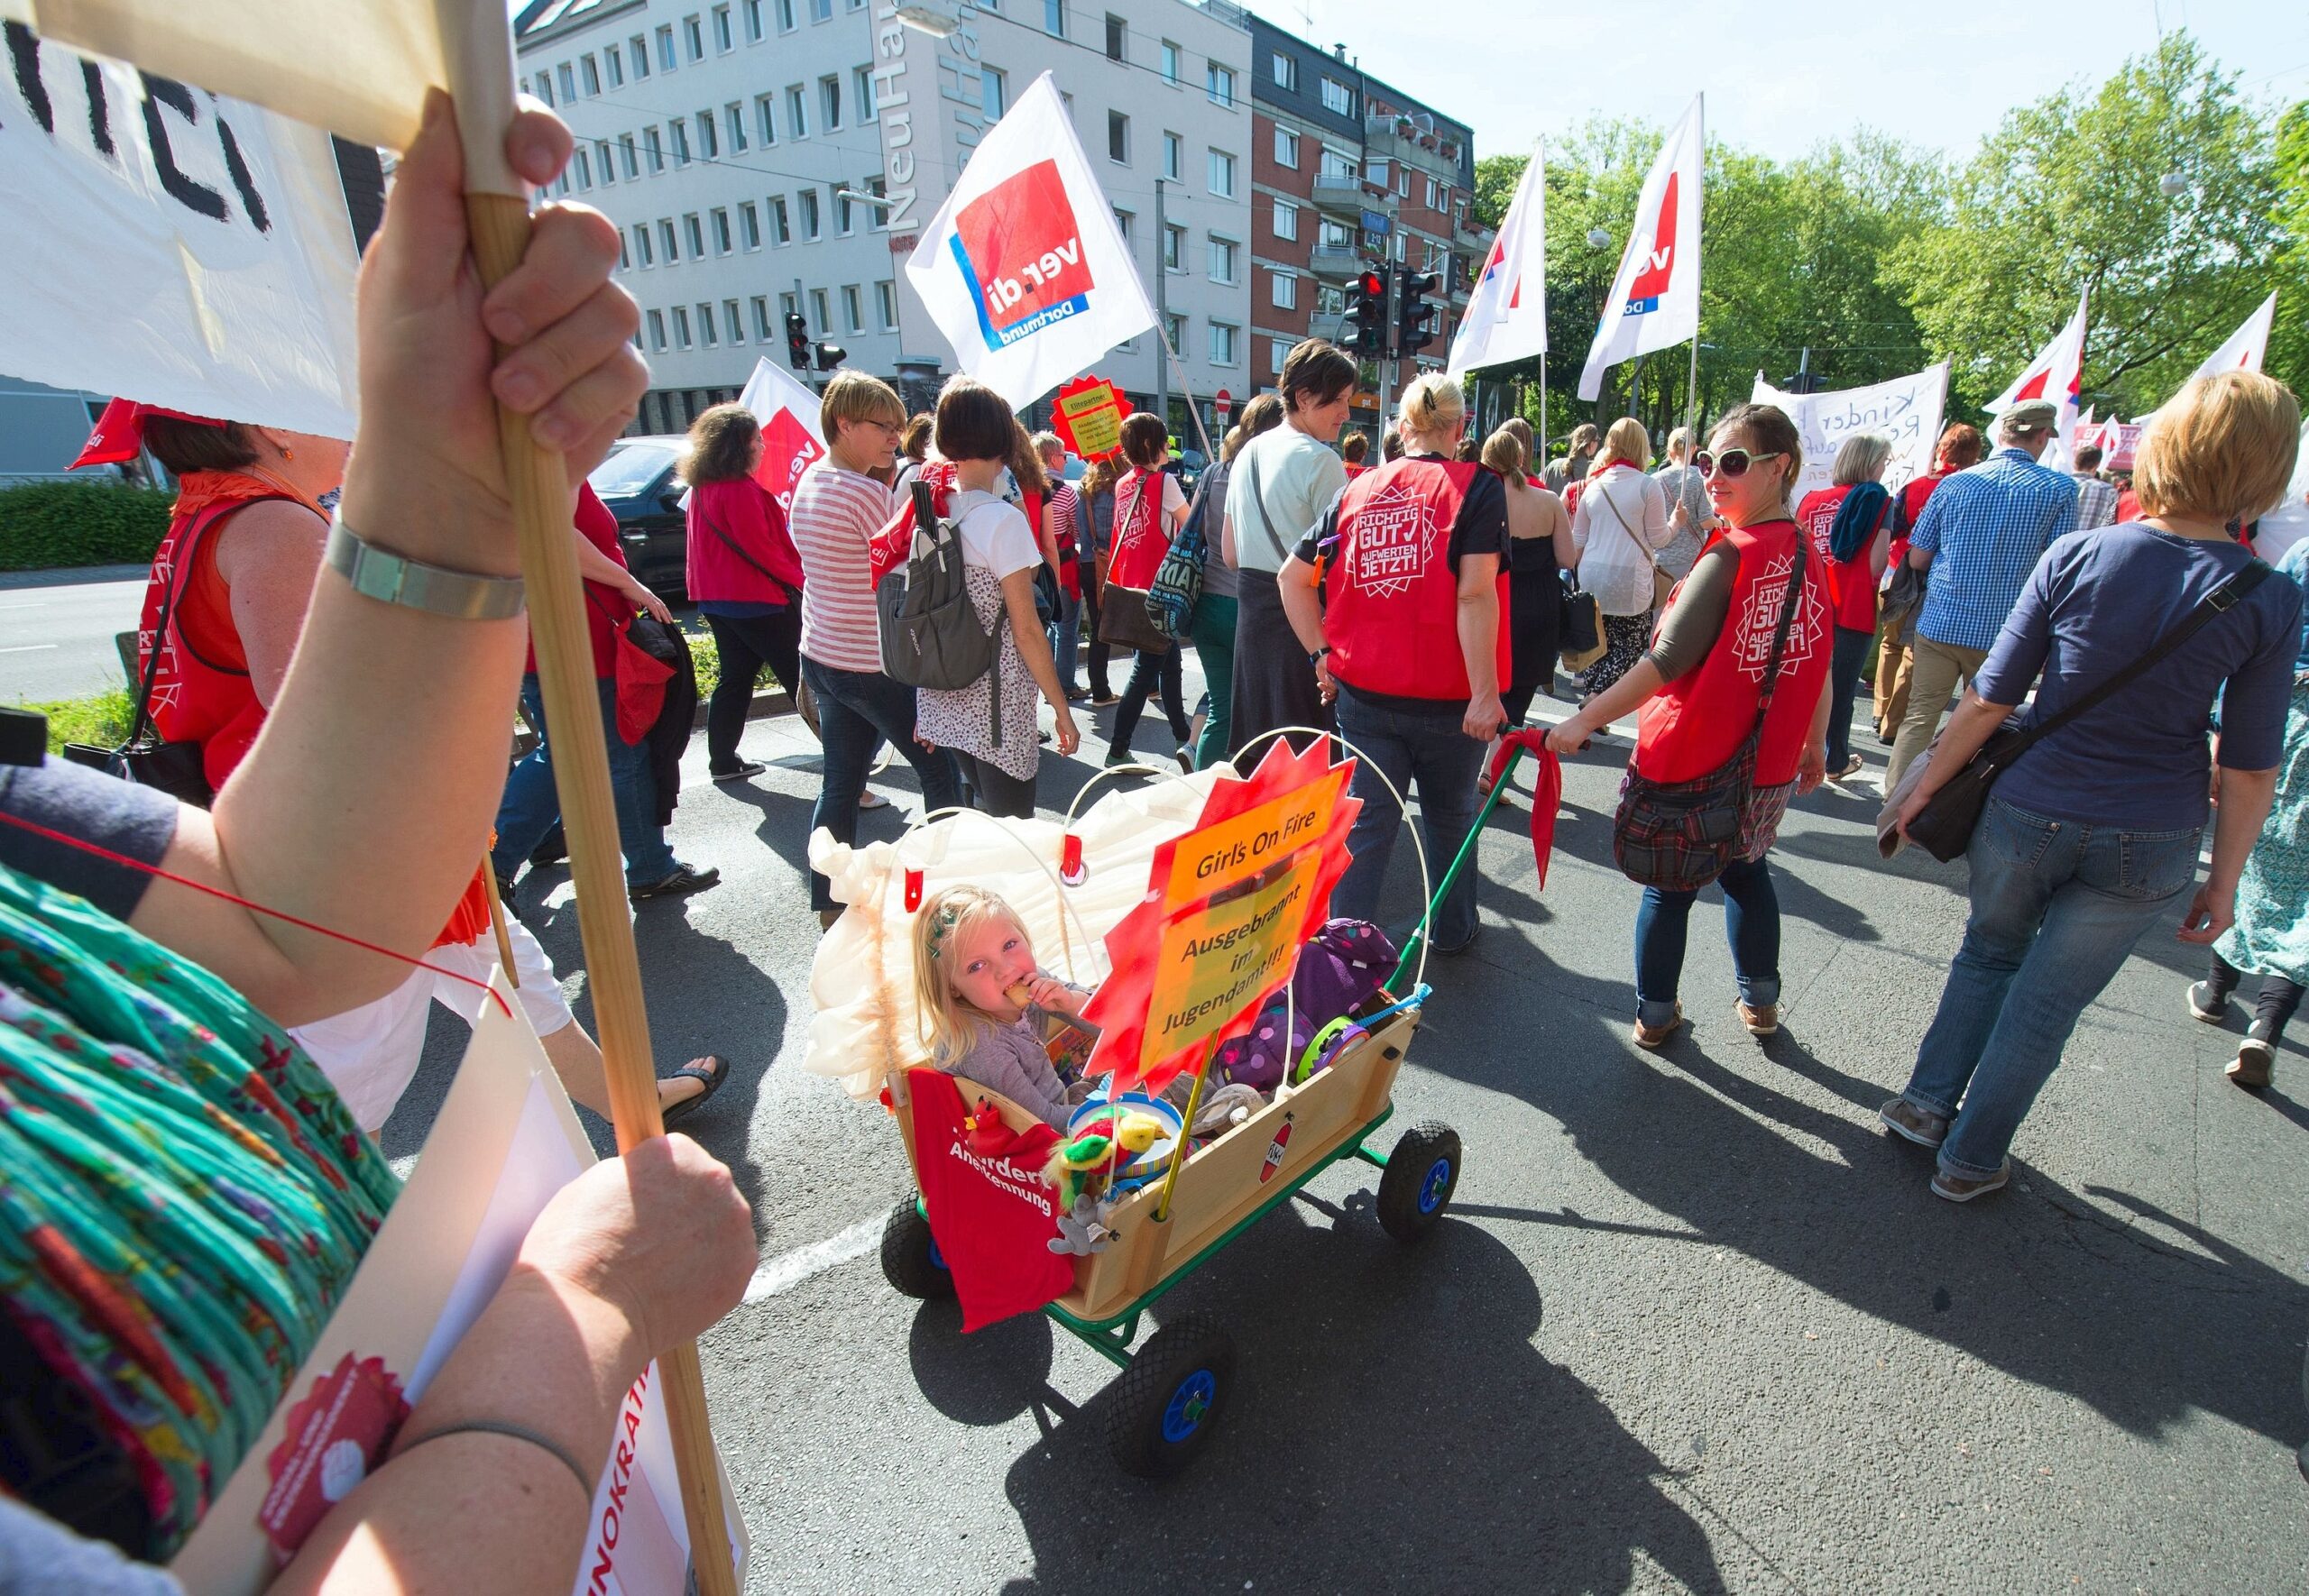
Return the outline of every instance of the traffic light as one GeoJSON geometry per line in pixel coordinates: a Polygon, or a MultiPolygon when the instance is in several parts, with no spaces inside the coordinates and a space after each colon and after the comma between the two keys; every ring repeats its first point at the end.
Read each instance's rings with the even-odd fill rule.
{"type": "Polygon", "coordinates": [[[786,313],[784,322],[789,362],[795,370],[806,372],[811,369],[813,353],[807,319],[796,311],[786,313]]]}
{"type": "Polygon", "coordinates": [[[1392,263],[1383,261],[1375,267],[1366,267],[1347,287],[1347,314],[1342,329],[1343,340],[1350,353],[1367,357],[1377,357],[1384,353],[1389,316],[1389,294],[1393,275],[1392,263]]]}
{"type": "Polygon", "coordinates": [[[1425,296],[1438,285],[1439,278],[1435,272],[1415,273],[1406,271],[1401,280],[1401,294],[1396,324],[1396,353],[1401,356],[1409,357],[1435,340],[1441,307],[1428,302],[1425,296]]]}
{"type": "Polygon", "coordinates": [[[828,342],[821,341],[813,347],[816,368],[820,372],[836,370],[846,358],[846,351],[842,346],[828,342]]]}

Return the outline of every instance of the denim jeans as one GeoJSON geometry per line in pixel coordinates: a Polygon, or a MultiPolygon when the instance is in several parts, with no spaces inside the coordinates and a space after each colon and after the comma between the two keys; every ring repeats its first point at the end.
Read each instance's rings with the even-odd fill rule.
{"type": "MultiPolygon", "coordinates": [[[[598,679],[610,775],[629,885],[651,885],[672,875],[678,864],[662,829],[655,823],[656,794],[647,740],[629,746],[617,733],[613,678],[598,679]]],[[[501,878],[510,880],[561,817],[552,766],[550,732],[546,724],[538,677],[533,673],[523,675],[520,702],[539,739],[535,749],[514,766],[508,775],[496,820],[497,842],[492,851],[492,867],[501,878]]]]}
{"type": "Polygon", "coordinates": [[[1915,1107],[1954,1119],[1938,1157],[1942,1170],[1960,1178],[1984,1179],[2002,1169],[2012,1137],[2056,1065],[2078,1017],[2112,978],[2141,934],[2194,881],[2203,830],[2132,831],[2036,815],[1992,797],[1968,848],[1971,912],[1964,935],[1903,1096],[1915,1107]]]}
{"type": "MultiPolygon", "coordinates": [[[[1348,839],[1352,859],[1334,894],[1333,912],[1339,916],[1375,921],[1380,894],[1401,822],[1401,812],[1380,772],[1400,791],[1416,786],[1428,868],[1439,884],[1472,829],[1479,805],[1475,785],[1488,745],[1464,733],[1459,705],[1438,702],[1430,711],[1377,705],[1343,688],[1336,702],[1338,731],[1359,757],[1350,791],[1362,804],[1348,839]]],[[[1457,949],[1476,931],[1476,869],[1471,860],[1434,911],[1427,939],[1436,949],[1457,949]]]]}
{"type": "Polygon", "coordinates": [[[1835,631],[1829,686],[1831,701],[1826,738],[1826,768],[1831,776],[1839,774],[1851,760],[1850,731],[1863,664],[1877,644],[1875,632],[1849,629],[1839,626],[1835,631]]]}
{"type": "Polygon", "coordinates": [[[1076,673],[1081,637],[1081,598],[1062,592],[1060,612],[1048,629],[1056,673],[1063,690],[1069,694],[1077,690],[1076,673]]]}
{"type": "MultiPolygon", "coordinates": [[[[961,806],[960,781],[951,759],[943,750],[926,749],[915,739],[916,692],[879,673],[841,670],[804,656],[800,670],[817,703],[823,755],[823,785],[812,816],[812,830],[825,828],[838,843],[855,844],[859,800],[866,786],[871,763],[886,739],[910,762],[920,784],[927,812],[961,806]]],[[[812,907],[821,911],[836,907],[826,877],[812,872],[812,907]]]]}
{"type": "Polygon", "coordinates": [[[1130,756],[1136,729],[1147,698],[1159,689],[1162,704],[1171,727],[1173,748],[1184,745],[1191,729],[1183,703],[1182,646],[1175,643],[1158,653],[1141,649],[1136,656],[1132,674],[1124,689],[1112,724],[1109,757],[1111,760],[1130,756]]]}
{"type": "MultiPolygon", "coordinates": [[[[1734,861],[1716,879],[1725,894],[1725,928],[1741,999],[1758,1009],[1779,1002],[1780,915],[1766,857],[1749,861],[1734,861]]],[[[1674,1017],[1680,974],[1687,948],[1688,916],[1698,892],[1645,888],[1635,922],[1636,986],[1639,1021],[1650,1030],[1668,1025],[1674,1017]]]]}
{"type": "Polygon", "coordinates": [[[1209,708],[1207,719],[1195,746],[1195,767],[1205,768],[1226,757],[1229,746],[1234,649],[1238,604],[1234,596],[1204,592],[1199,600],[1190,625],[1190,640],[1195,648],[1206,679],[1209,708]]]}

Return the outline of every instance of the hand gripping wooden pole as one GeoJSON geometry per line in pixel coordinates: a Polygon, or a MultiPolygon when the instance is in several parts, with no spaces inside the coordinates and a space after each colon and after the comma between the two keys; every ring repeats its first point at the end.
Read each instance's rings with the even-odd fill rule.
{"type": "MultiPolygon", "coordinates": [[[[618,1146],[622,1152],[663,1132],[650,1039],[630,913],[598,695],[574,544],[572,491],[563,454],[533,441],[526,416],[498,407],[501,454],[515,519],[541,692],[554,752],[553,764],[618,1146]]],[[[658,1360],[700,1596],[738,1596],[700,1362],[694,1343],[661,1352],[658,1360]]],[[[466,200],[474,257],[483,285],[493,285],[518,265],[527,246],[531,221],[522,199],[474,192],[466,200]]]]}

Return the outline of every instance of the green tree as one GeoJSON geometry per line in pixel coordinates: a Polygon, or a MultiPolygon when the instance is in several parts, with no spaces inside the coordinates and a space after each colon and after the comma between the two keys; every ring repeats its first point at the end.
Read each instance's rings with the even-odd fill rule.
{"type": "Polygon", "coordinates": [[[2136,414],[2153,408],[2268,291],[2285,231],[2277,218],[2279,187],[2270,128],[2186,32],[2175,32],[2090,93],[2068,89],[2010,114],[1957,178],[1945,217],[1884,257],[1883,280],[1910,305],[1929,349],[1952,360],[1952,412],[1992,399],[2073,313],[2080,289],[2092,296],[2084,379],[2087,401],[2136,414]],[[2175,197],[2159,191],[2168,174],[2185,185],[2175,197]]]}
{"type": "Polygon", "coordinates": [[[2286,236],[2276,270],[2274,283],[2280,298],[2265,371],[2288,384],[2297,395],[2309,393],[2309,100],[2295,105],[2280,121],[2275,142],[2275,160],[2280,188],[2277,219],[2286,236]]]}

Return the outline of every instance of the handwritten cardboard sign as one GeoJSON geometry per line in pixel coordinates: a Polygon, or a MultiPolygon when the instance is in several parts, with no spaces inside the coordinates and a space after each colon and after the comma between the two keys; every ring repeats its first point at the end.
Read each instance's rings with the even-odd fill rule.
{"type": "Polygon", "coordinates": [[[1053,428],[1071,452],[1082,459],[1095,461],[1119,451],[1122,422],[1131,412],[1131,406],[1109,380],[1082,377],[1060,386],[1053,399],[1053,428]]]}

